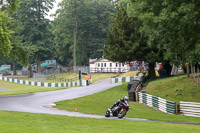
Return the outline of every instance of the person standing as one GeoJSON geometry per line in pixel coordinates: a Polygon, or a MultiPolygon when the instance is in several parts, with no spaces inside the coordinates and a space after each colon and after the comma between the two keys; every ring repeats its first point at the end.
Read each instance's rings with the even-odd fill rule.
{"type": "Polygon", "coordinates": [[[85,77],[87,87],[89,84],[89,76],[87,75],[85,77]]]}

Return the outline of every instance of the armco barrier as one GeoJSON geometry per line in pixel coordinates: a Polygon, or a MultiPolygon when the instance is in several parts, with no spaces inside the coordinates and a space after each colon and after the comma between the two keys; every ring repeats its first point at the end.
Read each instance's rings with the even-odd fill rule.
{"type": "Polygon", "coordinates": [[[141,80],[141,77],[143,76],[131,76],[133,77],[129,77],[115,78],[111,78],[111,83],[118,83],[125,82],[129,82],[133,80],[141,80]]]}
{"type": "Polygon", "coordinates": [[[16,79],[4,77],[2,76],[0,76],[0,80],[6,81],[9,82],[17,83],[22,84],[35,86],[50,87],[67,87],[82,86],[86,86],[86,80],[80,80],[79,82],[75,82],[59,83],[53,83],[39,82],[29,81],[16,79]]]}
{"type": "Polygon", "coordinates": [[[180,113],[181,113],[186,116],[200,117],[200,103],[192,102],[188,102],[180,101],[180,113]]]}
{"type": "Polygon", "coordinates": [[[141,103],[154,108],[159,110],[165,113],[172,114],[176,114],[177,110],[176,102],[166,100],[162,98],[155,96],[144,93],[138,92],[139,98],[139,103],[141,103]]]}

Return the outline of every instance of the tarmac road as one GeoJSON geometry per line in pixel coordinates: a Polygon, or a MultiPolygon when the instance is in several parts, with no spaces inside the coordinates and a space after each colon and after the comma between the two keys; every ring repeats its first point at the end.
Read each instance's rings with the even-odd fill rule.
{"type": "Polygon", "coordinates": [[[0,110],[17,111],[24,112],[39,113],[58,114],[64,114],[58,111],[48,109],[43,107],[45,105],[51,105],[55,102],[81,97],[99,92],[119,85],[121,84],[110,84],[110,79],[106,79],[102,81],[100,81],[89,86],[83,87],[78,87],[61,90],[51,91],[47,92],[43,92],[27,94],[10,96],[1,96],[0,99],[0,110]]]}
{"type": "MultiPolygon", "coordinates": [[[[110,79],[104,79],[106,80],[99,81],[89,86],[83,87],[79,87],[71,88],[63,90],[59,90],[46,92],[35,93],[19,95],[9,96],[1,96],[0,99],[0,110],[15,111],[23,112],[36,113],[53,114],[58,115],[62,115],[78,117],[96,118],[107,119],[118,119],[114,117],[107,118],[102,114],[103,115],[98,115],[86,114],[77,112],[73,112],[52,108],[52,104],[53,106],[55,101],[56,102],[81,97],[99,92],[116,86],[121,85],[118,83],[114,84],[110,84],[110,79]]],[[[122,120],[142,121],[153,122],[161,122],[163,121],[153,121],[144,119],[132,118],[123,118],[122,120]]],[[[180,122],[176,124],[187,124],[200,125],[200,123],[188,123],[180,122]]],[[[163,122],[165,123],[177,123],[175,122],[163,122]]]]}

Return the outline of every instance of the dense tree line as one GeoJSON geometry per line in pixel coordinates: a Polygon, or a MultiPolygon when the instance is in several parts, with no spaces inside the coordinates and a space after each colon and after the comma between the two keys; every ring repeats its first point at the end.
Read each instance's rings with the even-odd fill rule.
{"type": "Polygon", "coordinates": [[[73,66],[88,65],[88,58],[100,58],[103,54],[103,48],[107,35],[107,30],[109,23],[109,17],[114,14],[115,10],[114,6],[114,2],[111,0],[64,0],[60,3],[55,15],[55,19],[51,21],[46,18],[48,12],[53,6],[54,0],[20,0],[22,1],[13,0],[13,2],[4,4],[0,2],[0,5],[4,6],[6,10],[7,15],[1,18],[7,20],[3,22],[1,26],[3,30],[5,36],[2,35],[3,39],[1,37],[1,45],[0,50],[6,58],[10,59],[13,63],[17,62],[22,64],[31,66],[32,63],[37,62],[37,72],[40,73],[41,71],[40,65],[41,60],[50,59],[56,59],[60,63],[66,66],[73,66]],[[15,10],[18,5],[17,11],[14,15],[9,9],[15,10]]]}
{"type": "Polygon", "coordinates": [[[188,62],[193,65],[200,61],[199,57],[200,57],[199,31],[200,25],[199,21],[200,9],[199,10],[200,3],[199,1],[187,0],[170,1],[170,0],[159,1],[147,0],[123,0],[118,6],[117,14],[115,17],[112,28],[109,29],[107,55],[109,59],[123,61],[138,60],[142,60],[146,61],[150,63],[150,68],[149,74],[151,78],[155,78],[155,74],[154,69],[151,69],[155,66],[155,62],[161,62],[175,64],[176,66],[181,65],[184,67],[184,63],[188,62]],[[143,54],[138,54],[141,52],[143,54]],[[129,28],[132,27],[132,30],[129,28]]]}
{"type": "Polygon", "coordinates": [[[53,34],[55,35],[56,53],[58,59],[62,62],[68,65],[73,63],[73,66],[82,65],[88,65],[88,58],[98,58],[102,57],[103,49],[107,35],[107,30],[109,23],[109,17],[114,14],[115,10],[114,6],[112,1],[108,0],[75,0],[77,1],[71,0],[65,0],[60,3],[60,7],[57,11],[55,20],[53,22],[53,34]]]}
{"type": "Polygon", "coordinates": [[[48,12],[53,6],[54,0],[4,0],[0,2],[0,50],[1,58],[4,56],[15,64],[17,62],[24,65],[29,65],[37,61],[38,66],[37,71],[39,74],[41,70],[40,66],[41,60],[50,59],[55,59],[65,66],[73,66],[88,65],[88,58],[101,58],[105,49],[107,59],[114,61],[127,62],[136,60],[149,62],[149,74],[150,78],[156,78],[154,68],[156,62],[162,62],[167,65],[174,64],[177,66],[186,62],[194,65],[200,61],[200,46],[199,33],[200,25],[199,21],[200,15],[200,2],[191,0],[179,0],[175,1],[165,0],[162,1],[144,0],[64,0],[59,4],[59,8],[54,15],[55,19],[52,21],[46,18],[48,12]]]}

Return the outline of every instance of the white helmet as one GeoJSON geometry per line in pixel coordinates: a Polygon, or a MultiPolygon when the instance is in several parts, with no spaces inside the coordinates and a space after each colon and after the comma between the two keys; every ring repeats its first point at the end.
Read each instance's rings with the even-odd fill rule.
{"type": "Polygon", "coordinates": [[[130,100],[129,99],[128,96],[125,96],[124,99],[126,101],[130,100]]]}

